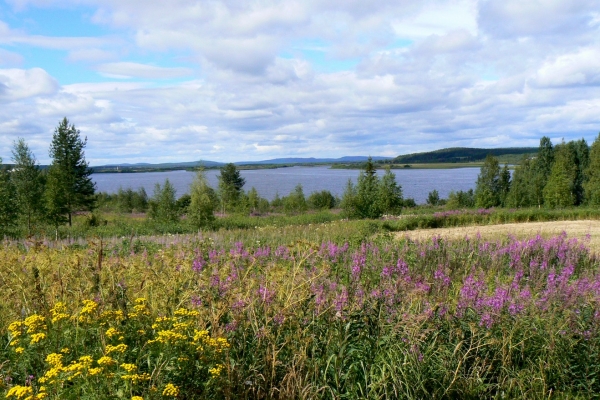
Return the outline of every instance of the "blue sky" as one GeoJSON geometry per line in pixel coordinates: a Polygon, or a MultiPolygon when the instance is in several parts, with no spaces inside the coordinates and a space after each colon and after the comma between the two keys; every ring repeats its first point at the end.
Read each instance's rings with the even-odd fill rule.
{"type": "Polygon", "coordinates": [[[48,149],[54,128],[65,115],[89,139],[85,154],[92,165],[120,162],[159,162],[205,160],[227,161],[258,160],[279,157],[339,157],[347,155],[394,155],[457,146],[488,147],[536,145],[543,134],[557,141],[583,138],[593,142],[600,129],[600,4],[595,0],[426,0],[422,1],[292,0],[251,2],[238,0],[197,1],[187,0],[160,1],[114,0],[9,0],[0,3],[0,157],[10,162],[12,144],[23,136],[41,163],[48,163],[48,149]]]}

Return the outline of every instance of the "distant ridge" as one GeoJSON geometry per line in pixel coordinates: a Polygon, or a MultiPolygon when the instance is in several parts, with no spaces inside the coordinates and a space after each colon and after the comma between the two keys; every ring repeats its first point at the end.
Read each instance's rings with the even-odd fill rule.
{"type": "MultiPolygon", "coordinates": [[[[358,162],[363,162],[367,160],[369,156],[345,156],[340,158],[316,158],[312,157],[308,158],[280,158],[258,161],[246,161],[236,162],[233,164],[242,165],[253,165],[276,164],[299,164],[322,163],[335,163],[358,162]]],[[[371,158],[375,161],[392,159],[394,157],[383,157],[375,156],[371,158]]]]}
{"type": "Polygon", "coordinates": [[[483,161],[488,154],[498,157],[510,155],[537,154],[538,147],[526,147],[494,148],[490,149],[482,148],[477,148],[457,147],[443,149],[427,152],[415,153],[397,156],[392,162],[408,164],[415,163],[447,163],[476,162],[483,161]]]}

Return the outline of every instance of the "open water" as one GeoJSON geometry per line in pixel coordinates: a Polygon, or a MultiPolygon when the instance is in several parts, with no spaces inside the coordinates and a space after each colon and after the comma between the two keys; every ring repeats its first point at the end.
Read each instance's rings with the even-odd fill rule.
{"type": "MultiPolygon", "coordinates": [[[[306,196],[315,191],[328,190],[333,194],[341,197],[350,178],[355,184],[360,170],[332,169],[326,166],[306,167],[299,166],[273,169],[245,170],[239,171],[246,181],[244,191],[255,187],[261,197],[272,200],[277,193],[282,197],[288,195],[298,184],[302,185],[306,196]]],[[[425,203],[429,192],[437,189],[441,198],[446,198],[450,191],[474,189],[477,177],[480,172],[480,168],[458,168],[456,169],[399,169],[391,171],[396,175],[396,180],[402,187],[405,198],[413,198],[418,203],[425,203]]],[[[122,173],[113,173],[93,174],[92,178],[96,184],[97,191],[115,193],[121,188],[125,189],[130,188],[136,190],[143,186],[150,197],[153,193],[156,182],[162,184],[168,178],[177,191],[177,197],[187,193],[196,173],[185,171],[170,171],[168,172],[122,173]]],[[[217,189],[219,170],[207,170],[206,174],[210,185],[217,189]]],[[[381,176],[384,171],[377,171],[381,176]]]]}

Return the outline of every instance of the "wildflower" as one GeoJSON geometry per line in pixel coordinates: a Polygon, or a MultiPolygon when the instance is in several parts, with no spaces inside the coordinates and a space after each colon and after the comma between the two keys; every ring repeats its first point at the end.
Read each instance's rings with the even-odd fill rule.
{"type": "Polygon", "coordinates": [[[91,376],[93,376],[101,374],[103,370],[103,369],[98,367],[96,368],[91,368],[88,370],[88,374],[91,376]]]}
{"type": "Polygon", "coordinates": [[[127,348],[127,345],[125,344],[119,344],[115,346],[109,345],[106,346],[106,354],[109,354],[115,352],[121,353],[121,354],[125,352],[127,348]]]}
{"type": "Polygon", "coordinates": [[[55,353],[51,353],[46,357],[45,361],[52,366],[62,366],[62,354],[55,353]]]}
{"type": "Polygon", "coordinates": [[[109,366],[117,363],[116,362],[113,358],[107,356],[103,356],[97,360],[97,364],[103,366],[109,366]]]}
{"type": "Polygon", "coordinates": [[[57,302],[53,308],[50,311],[52,317],[51,320],[52,323],[56,323],[69,318],[69,314],[66,312],[68,311],[66,306],[65,303],[61,302],[57,302]]]}
{"type": "Polygon", "coordinates": [[[31,335],[31,342],[29,343],[34,344],[39,343],[40,341],[46,338],[46,334],[44,333],[36,333],[31,335]]]}
{"type": "Polygon", "coordinates": [[[45,330],[46,328],[45,322],[45,318],[42,316],[35,314],[33,314],[25,319],[24,323],[27,328],[27,333],[34,333],[41,330],[45,330]]]}
{"type": "Polygon", "coordinates": [[[19,347],[15,349],[15,351],[17,354],[21,354],[23,353],[25,349],[23,347],[19,347]]]}
{"type": "Polygon", "coordinates": [[[24,323],[19,321],[14,321],[16,322],[12,322],[9,326],[8,329],[12,337],[15,338],[19,337],[22,333],[22,329],[24,325],[24,323]]]}
{"type": "Polygon", "coordinates": [[[131,380],[132,384],[136,384],[143,381],[148,381],[152,378],[151,377],[148,373],[145,373],[141,374],[129,374],[123,375],[120,377],[124,380],[131,380]]]}
{"type": "Polygon", "coordinates": [[[134,396],[130,399],[133,400],[144,400],[143,397],[139,396],[134,396]]]}
{"type": "Polygon", "coordinates": [[[210,369],[209,368],[209,372],[213,378],[219,376],[224,367],[223,365],[219,364],[216,365],[216,366],[210,369]]]}
{"type": "Polygon", "coordinates": [[[70,353],[70,349],[65,347],[66,348],[61,349],[60,352],[64,354],[66,354],[70,353]]]}
{"type": "Polygon", "coordinates": [[[17,399],[23,399],[27,397],[29,397],[33,395],[33,389],[29,386],[25,386],[15,385],[7,392],[6,397],[7,398],[14,397],[17,399]]]}
{"type": "Polygon", "coordinates": [[[119,366],[124,369],[129,373],[130,373],[134,372],[137,368],[138,367],[134,364],[128,363],[124,363],[119,366]]]}
{"type": "Polygon", "coordinates": [[[106,334],[107,337],[112,338],[112,337],[120,334],[120,332],[115,328],[112,327],[108,329],[105,334],[106,334]]]}
{"type": "Polygon", "coordinates": [[[163,396],[168,396],[177,397],[179,393],[179,388],[171,383],[168,383],[165,387],[162,393],[163,396]]]}

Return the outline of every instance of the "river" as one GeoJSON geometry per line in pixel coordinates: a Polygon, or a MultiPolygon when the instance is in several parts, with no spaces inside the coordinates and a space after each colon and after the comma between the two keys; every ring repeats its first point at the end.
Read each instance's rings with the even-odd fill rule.
{"type": "MultiPolygon", "coordinates": [[[[333,194],[341,197],[350,178],[355,184],[360,171],[347,169],[332,169],[326,166],[305,167],[298,166],[274,169],[240,170],[241,175],[246,179],[245,190],[255,187],[261,197],[272,200],[277,193],[282,197],[288,195],[298,184],[302,185],[306,196],[315,191],[328,190],[333,194]]],[[[446,198],[450,191],[474,189],[480,168],[458,168],[456,169],[401,169],[393,170],[397,181],[402,187],[405,198],[412,198],[419,204],[425,203],[429,192],[437,189],[441,198],[446,198]]],[[[153,193],[156,182],[162,184],[168,178],[177,191],[177,197],[187,193],[196,173],[185,171],[169,171],[163,172],[129,173],[114,173],[92,174],[92,179],[96,184],[97,191],[115,193],[121,188],[125,189],[130,188],[136,190],[143,186],[150,197],[153,193]]],[[[206,173],[210,185],[217,189],[219,171],[209,169],[206,173]]],[[[379,175],[383,175],[383,171],[378,171],[379,175]]]]}

